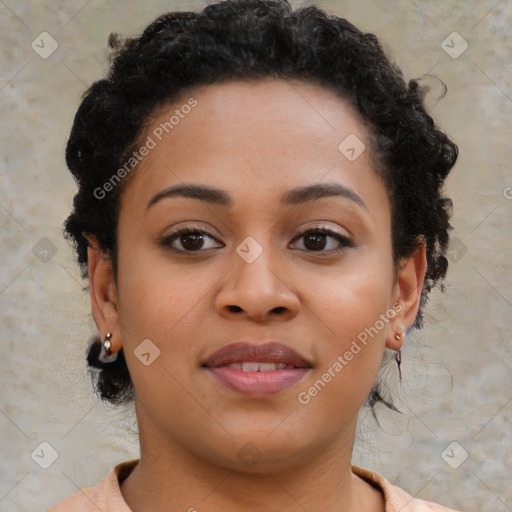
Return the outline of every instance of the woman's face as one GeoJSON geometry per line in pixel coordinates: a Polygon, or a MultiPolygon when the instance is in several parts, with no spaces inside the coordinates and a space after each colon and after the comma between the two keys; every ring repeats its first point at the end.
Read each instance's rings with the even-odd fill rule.
{"type": "Polygon", "coordinates": [[[411,261],[396,275],[392,259],[390,205],[386,190],[370,161],[367,135],[352,108],[332,92],[305,82],[268,79],[256,82],[233,82],[196,88],[152,117],[141,140],[140,160],[123,194],[118,229],[118,282],[104,287],[103,301],[94,311],[100,330],[113,332],[113,349],[123,347],[137,396],[137,411],[142,445],[184,451],[216,464],[248,471],[266,470],[295,465],[336,446],[347,446],[352,438],[358,412],[376,378],[385,346],[399,348],[393,332],[413,322],[422,281],[424,254],[411,261]],[[173,188],[187,186],[209,189],[194,196],[173,188]],[[177,230],[185,228],[202,233],[174,235],[177,230]]]}

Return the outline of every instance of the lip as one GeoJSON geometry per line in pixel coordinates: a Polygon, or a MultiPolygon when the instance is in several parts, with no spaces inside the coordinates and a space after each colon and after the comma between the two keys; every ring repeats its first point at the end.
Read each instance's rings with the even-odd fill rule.
{"type": "Polygon", "coordinates": [[[312,369],[312,364],[291,348],[281,343],[272,341],[261,344],[254,344],[242,342],[228,345],[214,352],[202,365],[217,381],[225,387],[235,392],[254,397],[261,397],[278,393],[295,385],[312,369]],[[258,362],[263,363],[286,364],[287,368],[265,371],[246,371],[228,366],[234,363],[242,363],[244,362],[258,362]]]}

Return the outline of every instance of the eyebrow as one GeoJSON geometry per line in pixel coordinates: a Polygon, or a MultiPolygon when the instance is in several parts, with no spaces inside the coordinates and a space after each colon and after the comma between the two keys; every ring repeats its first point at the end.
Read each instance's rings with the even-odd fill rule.
{"type": "MultiPolygon", "coordinates": [[[[292,189],[284,193],[280,199],[281,203],[287,205],[298,205],[326,197],[342,197],[352,201],[364,209],[368,210],[367,206],[360,196],[352,189],[338,183],[326,183],[324,184],[316,184],[292,189]]],[[[148,203],[146,210],[158,202],[166,198],[177,197],[182,197],[191,198],[226,207],[231,208],[233,204],[233,199],[228,193],[220,189],[203,185],[193,184],[179,184],[167,188],[157,193],[148,203]]]]}

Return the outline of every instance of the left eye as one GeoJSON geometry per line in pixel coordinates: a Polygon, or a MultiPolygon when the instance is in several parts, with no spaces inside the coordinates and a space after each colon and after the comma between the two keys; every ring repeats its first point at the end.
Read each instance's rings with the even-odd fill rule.
{"type": "Polygon", "coordinates": [[[306,249],[314,252],[328,252],[330,251],[339,252],[343,251],[346,247],[352,247],[353,245],[348,238],[338,233],[326,228],[315,228],[304,231],[293,240],[304,238],[303,246],[306,246],[306,249]],[[334,239],[335,243],[331,243],[331,247],[325,247],[329,245],[326,240],[328,238],[334,239]]]}

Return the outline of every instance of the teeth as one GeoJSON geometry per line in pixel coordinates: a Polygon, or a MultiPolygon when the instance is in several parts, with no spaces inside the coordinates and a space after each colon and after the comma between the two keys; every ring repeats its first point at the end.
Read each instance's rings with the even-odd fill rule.
{"type": "Polygon", "coordinates": [[[257,362],[243,362],[241,365],[241,370],[245,372],[257,372],[259,369],[259,363],[257,362]]]}
{"type": "Polygon", "coordinates": [[[229,363],[228,367],[232,368],[246,372],[261,372],[268,371],[281,370],[287,368],[288,365],[281,363],[271,363],[249,362],[243,362],[241,363],[229,363]]]}
{"type": "Polygon", "coordinates": [[[259,371],[272,371],[277,369],[277,364],[273,363],[258,363],[259,369],[259,371]]]}

